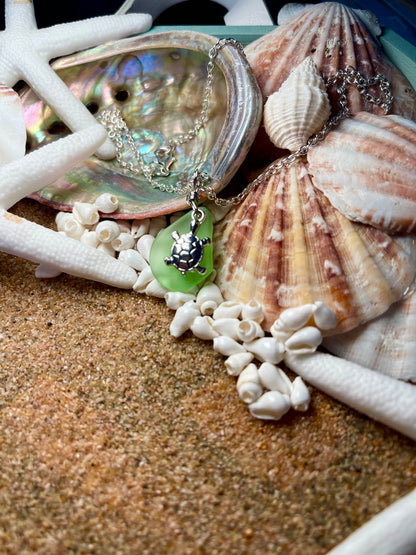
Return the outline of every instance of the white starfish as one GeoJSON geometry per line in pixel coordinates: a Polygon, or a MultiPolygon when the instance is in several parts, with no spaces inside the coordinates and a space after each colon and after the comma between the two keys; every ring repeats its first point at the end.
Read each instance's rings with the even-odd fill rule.
{"type": "Polygon", "coordinates": [[[79,162],[87,158],[103,143],[107,136],[104,127],[95,122],[89,127],[38,149],[23,157],[26,132],[22,126],[23,114],[20,100],[14,90],[0,87],[0,127],[5,135],[9,135],[9,129],[15,129],[15,136],[8,150],[3,144],[2,159],[4,165],[0,167],[0,251],[31,260],[42,265],[42,275],[64,272],[77,276],[91,279],[122,288],[131,288],[136,280],[136,271],[108,255],[68,237],[12,214],[7,210],[19,200],[58,178],[79,162]]]}
{"type": "MultiPolygon", "coordinates": [[[[95,118],[88,110],[72,93],[69,89],[50,67],[49,61],[53,58],[91,47],[95,45],[145,31],[151,27],[152,19],[149,14],[135,14],[104,16],[63,24],[41,29],[37,28],[32,0],[5,0],[5,30],[0,32],[0,82],[11,87],[22,78],[37,94],[65,123],[73,132],[93,125],[95,118]]],[[[103,158],[112,158],[115,154],[114,146],[108,138],[96,153],[103,158]]]]}

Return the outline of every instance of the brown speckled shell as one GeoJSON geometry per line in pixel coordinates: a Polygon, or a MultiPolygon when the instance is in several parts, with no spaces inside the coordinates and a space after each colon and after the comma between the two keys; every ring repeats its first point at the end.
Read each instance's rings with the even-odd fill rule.
{"type": "Polygon", "coordinates": [[[392,303],[402,297],[413,280],[416,269],[416,248],[412,237],[392,237],[378,229],[351,221],[335,210],[323,194],[314,187],[306,163],[299,161],[262,183],[237,207],[215,226],[214,239],[215,266],[217,270],[216,282],[227,300],[233,299],[246,302],[253,298],[262,303],[265,313],[264,327],[268,329],[284,309],[321,300],[336,312],[339,326],[332,332],[340,333],[351,329],[384,313],[392,303]]]}

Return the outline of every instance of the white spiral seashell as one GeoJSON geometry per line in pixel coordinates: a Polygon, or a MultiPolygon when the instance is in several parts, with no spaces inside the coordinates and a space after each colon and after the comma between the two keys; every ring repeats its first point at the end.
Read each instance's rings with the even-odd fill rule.
{"type": "Polygon", "coordinates": [[[177,310],[181,306],[187,302],[196,300],[196,296],[192,294],[188,293],[173,291],[168,291],[165,295],[166,304],[169,308],[173,310],[177,310]]]}
{"type": "Polygon", "coordinates": [[[290,397],[277,391],[267,391],[260,396],[258,400],[249,405],[249,409],[252,416],[264,420],[279,420],[282,416],[288,412],[291,407],[290,397]]]}
{"type": "Polygon", "coordinates": [[[238,378],[236,386],[239,395],[242,401],[248,404],[252,403],[258,399],[264,391],[261,385],[257,368],[254,363],[250,363],[247,367],[243,369],[238,378]]]}
{"type": "Polygon", "coordinates": [[[97,246],[97,250],[106,254],[109,256],[114,257],[116,256],[116,253],[114,249],[111,244],[112,243],[101,243],[97,246]]]}
{"type": "Polygon", "coordinates": [[[305,411],[309,408],[310,398],[310,393],[307,387],[300,376],[297,376],[294,380],[292,386],[292,390],[290,395],[290,399],[292,406],[295,410],[301,411],[305,411]]]}
{"type": "Polygon", "coordinates": [[[123,220],[117,220],[117,223],[119,227],[120,231],[120,233],[127,233],[131,234],[131,225],[129,221],[123,220]]]}
{"type": "Polygon", "coordinates": [[[225,356],[229,356],[238,353],[243,353],[247,350],[241,344],[231,338],[227,336],[219,336],[213,339],[213,349],[225,356]]]}
{"type": "Polygon", "coordinates": [[[153,236],[156,237],[161,230],[166,228],[167,226],[167,220],[165,215],[161,215],[151,219],[149,225],[148,233],[153,236]]]}
{"type": "Polygon", "coordinates": [[[229,375],[234,376],[238,376],[245,367],[253,360],[254,356],[252,353],[246,352],[240,352],[230,355],[225,361],[225,366],[229,375]]]}
{"type": "Polygon", "coordinates": [[[278,91],[274,93],[267,99],[264,109],[264,123],[266,131],[270,139],[276,147],[290,150],[295,153],[311,136],[322,128],[330,116],[331,108],[323,80],[314,62],[311,57],[307,57],[294,69],[278,91]]]}
{"type": "Polygon", "coordinates": [[[145,294],[159,298],[164,298],[165,294],[166,294],[167,290],[166,288],[162,286],[156,278],[155,278],[149,282],[144,291],[145,294]]]}
{"type": "Polygon", "coordinates": [[[196,301],[199,308],[201,312],[201,314],[212,315],[217,307],[223,302],[223,298],[220,289],[215,283],[210,283],[201,288],[197,295],[196,301]]]}
{"type": "Polygon", "coordinates": [[[220,335],[213,327],[213,321],[212,317],[206,315],[202,316],[202,315],[196,317],[192,323],[190,328],[193,334],[200,339],[205,340],[211,340],[220,335]]]}
{"type": "Polygon", "coordinates": [[[99,216],[98,209],[92,204],[84,202],[74,202],[73,210],[73,214],[76,219],[82,224],[88,226],[96,224],[99,220],[99,216]]]}
{"type": "Polygon", "coordinates": [[[235,301],[224,301],[216,308],[213,314],[213,319],[228,318],[237,318],[240,316],[242,308],[242,303],[235,301]]]}
{"type": "Polygon", "coordinates": [[[138,271],[143,271],[148,265],[143,257],[137,250],[133,249],[128,249],[120,252],[118,259],[122,262],[133,268],[138,271]]]}
{"type": "Polygon", "coordinates": [[[148,234],[148,232],[150,224],[150,220],[148,217],[147,219],[139,220],[133,220],[131,227],[131,233],[135,239],[137,239],[146,234],[148,234]]]}
{"type": "Polygon", "coordinates": [[[313,316],[315,324],[319,329],[324,330],[328,330],[332,329],[336,327],[338,322],[335,312],[322,302],[320,301],[315,301],[316,309],[313,316]]]}
{"type": "Polygon", "coordinates": [[[95,231],[91,231],[87,229],[83,232],[83,233],[79,239],[81,243],[91,246],[94,248],[97,248],[99,244],[99,240],[95,231]]]}
{"type": "Polygon", "coordinates": [[[318,328],[311,326],[307,326],[309,327],[302,328],[294,333],[290,338],[286,340],[285,345],[286,350],[300,355],[303,354],[307,354],[315,352],[317,348],[322,342],[322,334],[318,328]]]}
{"type": "Polygon", "coordinates": [[[120,232],[119,226],[116,221],[110,220],[102,220],[96,226],[95,230],[99,239],[103,243],[111,243],[115,238],[119,236],[120,232]]]}
{"type": "Polygon", "coordinates": [[[55,217],[55,221],[57,228],[58,231],[64,231],[65,220],[69,219],[73,218],[73,217],[72,213],[61,211],[57,213],[55,217]]]}
{"type": "Polygon", "coordinates": [[[254,299],[252,299],[247,303],[242,305],[241,314],[242,319],[253,320],[259,323],[263,322],[264,316],[262,307],[260,303],[254,299]]]}
{"type": "Polygon", "coordinates": [[[118,208],[119,202],[116,196],[110,193],[103,193],[95,200],[94,204],[97,209],[101,212],[107,214],[115,212],[118,208]]]}
{"type": "Polygon", "coordinates": [[[230,337],[235,340],[239,339],[238,335],[238,331],[240,320],[236,318],[220,318],[213,321],[213,326],[216,331],[219,332],[219,335],[224,335],[230,337]]]}
{"type": "Polygon", "coordinates": [[[79,240],[86,228],[75,218],[73,214],[70,214],[69,217],[65,218],[63,225],[63,230],[66,236],[74,239],[79,240]]]}
{"type": "Polygon", "coordinates": [[[193,322],[199,315],[200,317],[200,312],[197,306],[195,301],[192,300],[187,302],[178,308],[172,321],[170,325],[170,332],[172,336],[177,337],[181,336],[184,332],[191,328],[193,322]]]}
{"type": "Polygon", "coordinates": [[[135,244],[135,240],[131,234],[129,233],[121,232],[116,238],[111,241],[111,243],[115,251],[119,252],[125,250],[131,249],[133,248],[135,244]]]}
{"type": "Polygon", "coordinates": [[[237,339],[243,342],[249,342],[257,338],[263,337],[265,334],[263,329],[259,323],[253,320],[242,320],[238,322],[237,335],[237,339]]]}
{"type": "Polygon", "coordinates": [[[260,381],[266,390],[279,391],[279,392],[290,396],[292,391],[292,384],[289,378],[282,369],[273,364],[267,362],[263,362],[259,368],[259,375],[260,381]]]}
{"type": "Polygon", "coordinates": [[[245,342],[244,345],[245,349],[252,353],[262,362],[269,362],[273,364],[277,364],[283,360],[284,350],[285,352],[284,345],[271,336],[256,339],[250,342],[245,342]]]}
{"type": "Polygon", "coordinates": [[[306,325],[316,310],[316,306],[313,304],[306,304],[301,306],[290,308],[282,312],[276,324],[276,328],[279,328],[283,331],[293,331],[297,330],[301,328],[306,325]]]}
{"type": "Polygon", "coordinates": [[[147,233],[143,235],[138,239],[136,244],[136,248],[146,261],[148,262],[149,260],[150,251],[154,240],[154,236],[147,233]]]}
{"type": "Polygon", "coordinates": [[[145,265],[147,266],[138,274],[138,277],[133,287],[133,291],[144,293],[148,284],[154,279],[154,277],[151,269],[149,265],[145,265]]]}

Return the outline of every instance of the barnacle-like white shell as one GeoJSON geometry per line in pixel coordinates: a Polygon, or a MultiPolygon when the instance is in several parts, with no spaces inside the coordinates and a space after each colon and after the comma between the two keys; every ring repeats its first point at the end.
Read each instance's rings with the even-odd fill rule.
{"type": "Polygon", "coordinates": [[[314,62],[311,57],[306,57],[292,72],[277,92],[273,93],[267,100],[264,109],[264,123],[266,131],[270,139],[276,147],[296,151],[307,142],[308,138],[321,129],[328,119],[331,111],[330,103],[323,80],[314,62]]]}
{"type": "Polygon", "coordinates": [[[284,347],[282,343],[278,342],[274,337],[266,336],[268,337],[262,337],[249,342],[244,343],[244,347],[250,352],[254,354],[260,361],[265,362],[269,362],[274,364],[278,364],[283,358],[284,351],[284,347]]]}
{"type": "Polygon", "coordinates": [[[200,313],[195,301],[190,300],[178,308],[172,321],[170,325],[170,332],[172,336],[177,337],[181,335],[190,328],[193,322],[200,314],[200,313]]]}
{"type": "Polygon", "coordinates": [[[264,420],[279,420],[284,414],[288,412],[291,407],[290,397],[277,391],[267,391],[260,396],[258,400],[250,404],[249,407],[250,413],[255,417],[264,420]]]}
{"type": "Polygon", "coordinates": [[[228,374],[234,376],[238,376],[245,367],[254,359],[254,354],[247,352],[238,352],[240,353],[235,353],[229,356],[225,361],[225,365],[228,374]]]}
{"type": "Polygon", "coordinates": [[[259,375],[256,365],[254,363],[250,363],[240,374],[237,381],[237,390],[240,397],[244,402],[249,404],[257,400],[263,392],[263,388],[260,382],[259,375]]]}

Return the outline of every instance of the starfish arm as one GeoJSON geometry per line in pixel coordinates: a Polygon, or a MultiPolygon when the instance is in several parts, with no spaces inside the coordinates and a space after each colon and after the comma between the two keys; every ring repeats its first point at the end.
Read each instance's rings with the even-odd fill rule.
{"type": "Polygon", "coordinates": [[[35,29],[37,28],[33,4],[31,1],[23,2],[17,2],[14,0],[6,0],[5,5],[5,24],[7,29],[17,29],[24,30],[35,29]]]}
{"type": "Polygon", "coordinates": [[[25,120],[24,120],[22,103],[18,94],[12,89],[6,86],[0,84],[0,123],[1,127],[0,142],[0,166],[19,158],[23,157],[25,152],[26,136],[25,120]]]}
{"type": "Polygon", "coordinates": [[[37,224],[26,220],[3,210],[0,214],[0,251],[33,261],[75,276],[100,282],[113,286],[127,289],[132,288],[137,278],[136,272],[130,267],[107,254],[66,236],[37,224]]]}
{"type": "Polygon", "coordinates": [[[76,164],[84,160],[93,153],[106,137],[106,130],[100,125],[95,122],[93,126],[46,145],[21,158],[0,167],[0,208],[7,210],[18,201],[49,183],[53,182],[76,164]]]}
{"type": "Polygon", "coordinates": [[[84,20],[61,24],[51,27],[38,30],[33,36],[33,41],[37,50],[44,59],[48,61],[53,58],[89,48],[103,43],[146,31],[152,26],[152,17],[148,14],[129,14],[127,15],[115,15],[96,17],[84,20]]]}
{"type": "MultiPolygon", "coordinates": [[[[97,123],[95,118],[57,75],[48,64],[43,63],[36,55],[27,55],[21,66],[23,78],[36,92],[52,110],[73,132],[78,131],[91,126],[97,123]]],[[[106,159],[112,159],[115,155],[115,146],[108,137],[105,142],[97,151],[97,155],[106,159]]]]}
{"type": "Polygon", "coordinates": [[[391,553],[400,554],[408,554],[416,552],[416,528],[415,524],[416,510],[416,489],[411,492],[388,507],[350,535],[348,538],[328,553],[328,555],[359,555],[385,554],[391,553]]]}
{"type": "Polygon", "coordinates": [[[387,376],[340,358],[326,354],[316,352],[310,355],[304,355],[286,354],[285,361],[288,367],[314,386],[353,408],[367,415],[416,440],[416,386],[387,376]]]}

